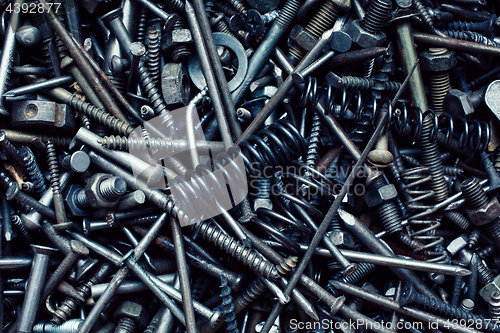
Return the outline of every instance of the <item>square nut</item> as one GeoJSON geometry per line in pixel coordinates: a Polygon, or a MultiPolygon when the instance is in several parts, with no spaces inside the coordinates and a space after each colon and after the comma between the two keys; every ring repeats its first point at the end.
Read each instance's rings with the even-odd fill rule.
{"type": "Polygon", "coordinates": [[[364,196],[365,201],[368,207],[372,208],[378,206],[383,203],[395,199],[398,195],[397,190],[393,184],[388,184],[376,189],[368,191],[364,196]]]}
{"type": "Polygon", "coordinates": [[[497,199],[494,197],[488,201],[488,203],[479,208],[473,209],[466,209],[466,212],[470,219],[472,223],[476,226],[482,226],[491,222],[492,222],[500,216],[500,204],[497,199]]]}

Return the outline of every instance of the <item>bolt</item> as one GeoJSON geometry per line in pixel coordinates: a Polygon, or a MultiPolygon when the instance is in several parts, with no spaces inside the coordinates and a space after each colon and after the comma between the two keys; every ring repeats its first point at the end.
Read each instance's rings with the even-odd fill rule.
{"type": "MultiPolygon", "coordinates": [[[[424,166],[428,167],[432,177],[430,184],[430,188],[434,191],[434,201],[438,202],[442,201],[448,197],[448,188],[444,178],[444,174],[441,162],[439,158],[439,151],[436,143],[430,141],[430,133],[432,126],[432,120],[427,116],[423,121],[421,137],[416,141],[421,150],[422,161],[424,166]]],[[[410,72],[417,60],[416,50],[414,44],[414,34],[412,34],[410,24],[407,19],[398,19],[396,29],[398,46],[401,57],[404,63],[404,68],[407,74],[410,72]]],[[[410,96],[414,105],[424,111],[428,110],[427,100],[425,95],[424,86],[421,73],[418,64],[412,75],[412,78],[409,83],[410,96]]]]}
{"type": "Polygon", "coordinates": [[[35,245],[31,245],[31,247],[34,252],[33,262],[28,284],[26,290],[25,296],[19,319],[19,324],[18,331],[24,333],[30,333],[35,323],[36,316],[39,306],[43,289],[43,284],[40,282],[45,280],[49,262],[50,256],[58,251],[57,250],[49,247],[35,245]]]}
{"type": "Polygon", "coordinates": [[[80,150],[71,154],[67,154],[59,157],[59,163],[63,168],[67,170],[71,170],[77,173],[83,173],[87,170],[90,165],[90,160],[87,153],[81,150],[80,150]]]}
{"type": "Polygon", "coordinates": [[[54,325],[49,322],[51,321],[43,320],[39,322],[33,326],[33,333],[56,333],[60,332],[69,333],[77,333],[83,323],[83,319],[70,319],[59,325],[54,325]]]}

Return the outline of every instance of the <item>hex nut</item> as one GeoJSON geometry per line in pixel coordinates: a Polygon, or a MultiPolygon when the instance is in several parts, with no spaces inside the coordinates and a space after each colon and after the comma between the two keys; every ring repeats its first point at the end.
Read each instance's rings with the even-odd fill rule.
{"type": "Polygon", "coordinates": [[[193,44],[193,40],[190,29],[175,29],[170,31],[163,34],[161,39],[162,43],[161,47],[163,51],[166,56],[171,56],[173,49],[179,46],[188,46],[193,44]]]}
{"type": "Polygon", "coordinates": [[[491,297],[494,292],[499,291],[500,293],[500,275],[497,275],[492,281],[484,286],[479,292],[480,296],[488,303],[491,297]]]}
{"type": "Polygon", "coordinates": [[[185,63],[166,63],[162,71],[161,81],[162,93],[167,106],[175,107],[180,106],[184,106],[188,104],[190,99],[191,85],[187,67],[185,63]]]}
{"type": "Polygon", "coordinates": [[[118,307],[115,311],[113,315],[114,321],[126,317],[132,319],[136,323],[137,327],[136,329],[139,330],[145,328],[148,323],[149,315],[145,308],[141,305],[135,302],[127,301],[123,301],[118,307]]]}
{"type": "Polygon", "coordinates": [[[383,44],[386,40],[386,36],[384,32],[380,32],[377,34],[373,34],[367,31],[360,26],[360,20],[355,20],[348,24],[345,28],[345,32],[352,38],[352,42],[363,48],[369,48],[379,46],[383,44]]]}
{"type": "Polygon", "coordinates": [[[353,249],[355,245],[355,242],[353,236],[349,233],[345,231],[341,230],[337,230],[330,232],[328,235],[331,241],[338,247],[346,248],[349,249],[353,249]]]}
{"type": "Polygon", "coordinates": [[[444,98],[443,104],[443,108],[453,117],[466,117],[474,113],[475,110],[471,101],[467,94],[457,89],[450,89],[444,98]]]}
{"type": "Polygon", "coordinates": [[[388,184],[376,189],[371,190],[365,193],[364,198],[367,205],[370,208],[376,207],[385,202],[395,199],[398,195],[396,188],[393,184],[388,184]]]}
{"type": "Polygon", "coordinates": [[[73,217],[90,216],[92,211],[78,207],[77,202],[77,196],[79,192],[84,189],[81,186],[73,184],[70,184],[64,194],[64,199],[66,203],[67,211],[68,216],[73,217]]]}
{"type": "Polygon", "coordinates": [[[115,207],[119,202],[120,198],[119,196],[113,199],[107,199],[102,196],[99,188],[101,183],[105,180],[114,177],[110,174],[99,173],[92,175],[87,182],[85,188],[85,192],[88,198],[90,205],[94,208],[104,208],[115,207]]]}
{"type": "Polygon", "coordinates": [[[422,69],[427,71],[438,72],[447,71],[451,69],[456,66],[457,62],[456,54],[452,51],[448,51],[442,54],[434,54],[428,50],[423,52],[419,55],[420,62],[422,69]]]}
{"type": "Polygon", "coordinates": [[[294,44],[298,45],[299,46],[303,49],[307,51],[311,50],[314,46],[316,43],[316,38],[307,32],[303,27],[299,25],[295,25],[291,31],[289,35],[288,42],[288,46],[290,47],[294,44]]]}
{"type": "Polygon", "coordinates": [[[491,222],[498,218],[500,215],[500,204],[496,197],[492,197],[488,202],[488,203],[481,207],[476,209],[466,208],[466,212],[470,219],[472,223],[476,226],[482,226],[491,222]]]}

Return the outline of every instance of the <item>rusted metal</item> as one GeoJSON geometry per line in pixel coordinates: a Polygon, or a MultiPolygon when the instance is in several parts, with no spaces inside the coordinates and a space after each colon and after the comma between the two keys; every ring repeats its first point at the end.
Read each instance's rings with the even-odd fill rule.
{"type": "Polygon", "coordinates": [[[454,38],[442,37],[435,35],[426,33],[414,32],[413,37],[415,42],[434,46],[445,47],[454,50],[490,55],[498,57],[500,56],[500,47],[487,45],[474,42],[467,41],[455,39],[454,38]]]}

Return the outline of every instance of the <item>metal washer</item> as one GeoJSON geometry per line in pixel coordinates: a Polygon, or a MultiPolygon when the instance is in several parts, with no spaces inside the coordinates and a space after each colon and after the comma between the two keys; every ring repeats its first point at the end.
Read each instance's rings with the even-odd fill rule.
{"type": "MultiPolygon", "coordinates": [[[[228,47],[230,49],[236,54],[238,61],[238,68],[236,74],[231,81],[228,82],[228,87],[231,92],[235,91],[241,84],[246,76],[248,65],[248,60],[243,46],[237,39],[225,33],[216,32],[212,34],[216,45],[228,47]]],[[[200,90],[207,86],[201,67],[198,55],[192,55],[188,61],[188,71],[191,79],[195,86],[200,90]]]]}

